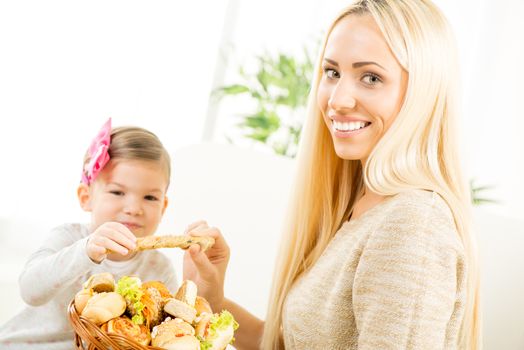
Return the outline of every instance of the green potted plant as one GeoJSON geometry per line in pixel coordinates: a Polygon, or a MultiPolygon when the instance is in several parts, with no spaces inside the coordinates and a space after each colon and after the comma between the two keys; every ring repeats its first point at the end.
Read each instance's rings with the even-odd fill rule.
{"type": "Polygon", "coordinates": [[[241,116],[241,120],[237,125],[242,130],[245,137],[264,144],[272,149],[275,153],[289,157],[295,156],[308,97],[313,68],[313,62],[308,51],[304,49],[302,57],[295,57],[282,53],[274,56],[268,53],[257,57],[257,66],[256,71],[250,74],[245,72],[242,67],[239,72],[244,82],[221,87],[217,91],[221,98],[238,95],[248,95],[255,101],[256,107],[254,111],[241,116]]]}

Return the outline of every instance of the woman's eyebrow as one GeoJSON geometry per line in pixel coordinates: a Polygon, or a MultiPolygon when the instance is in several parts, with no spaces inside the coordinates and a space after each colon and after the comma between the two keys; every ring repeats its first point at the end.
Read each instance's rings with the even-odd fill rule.
{"type": "Polygon", "coordinates": [[[352,64],[352,67],[355,68],[359,68],[363,66],[370,65],[375,65],[381,68],[386,71],[388,70],[384,68],[384,67],[375,62],[371,61],[365,61],[361,62],[356,62],[352,64]]]}
{"type": "MultiPolygon", "coordinates": [[[[384,67],[377,63],[372,61],[364,61],[360,62],[356,62],[352,64],[352,67],[355,68],[359,68],[363,66],[370,65],[375,65],[381,68],[386,71],[388,70],[384,68],[384,67]]],[[[324,58],[325,61],[334,66],[337,67],[339,66],[338,62],[335,61],[329,58],[324,58]]]]}
{"type": "Polygon", "coordinates": [[[333,60],[328,58],[324,58],[325,61],[336,67],[338,67],[338,63],[337,62],[333,60]]]}

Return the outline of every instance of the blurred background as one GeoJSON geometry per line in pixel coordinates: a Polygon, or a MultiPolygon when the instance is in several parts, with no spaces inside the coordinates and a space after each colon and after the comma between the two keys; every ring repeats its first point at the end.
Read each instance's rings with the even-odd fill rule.
{"type": "MultiPolygon", "coordinates": [[[[112,116],[114,125],[136,124],[156,132],[173,156],[175,164],[170,206],[161,229],[165,233],[179,233],[191,220],[205,219],[222,229],[234,251],[226,289],[263,318],[281,220],[285,214],[287,193],[292,181],[293,157],[301,124],[312,62],[316,59],[318,45],[331,19],[349,2],[338,0],[281,0],[119,1],[0,1],[0,161],[0,291],[3,300],[16,300],[1,306],[0,324],[8,319],[22,306],[15,283],[28,255],[37,248],[51,227],[67,222],[86,222],[90,217],[79,209],[76,197],[84,151],[105,120],[112,116]],[[263,248],[254,255],[247,247],[254,241],[263,248]]],[[[462,133],[465,166],[475,194],[477,223],[486,232],[479,245],[487,262],[485,284],[495,286],[484,293],[496,300],[512,296],[524,285],[520,277],[500,280],[500,272],[524,267],[517,257],[524,241],[524,186],[520,185],[524,175],[524,114],[520,105],[524,99],[524,43],[523,0],[434,0],[447,16],[455,31],[460,52],[463,114],[462,133]],[[507,265],[489,265],[505,259],[507,265]]],[[[487,341],[504,349],[517,349],[514,342],[501,347],[504,338],[524,342],[523,319],[513,319],[500,326],[499,318],[509,309],[524,315],[523,303],[505,306],[487,305],[491,317],[486,322],[491,328],[487,341]]],[[[180,252],[170,252],[180,272],[180,252]]]]}

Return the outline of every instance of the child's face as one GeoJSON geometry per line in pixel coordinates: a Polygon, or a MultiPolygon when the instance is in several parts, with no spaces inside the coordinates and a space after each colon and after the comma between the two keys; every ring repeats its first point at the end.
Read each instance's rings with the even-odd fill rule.
{"type": "Polygon", "coordinates": [[[118,222],[126,226],[138,237],[148,236],[155,232],[167,205],[166,193],[168,180],[162,167],[158,163],[138,160],[117,160],[109,162],[89,189],[89,193],[84,210],[91,211],[92,215],[91,225],[93,230],[102,224],[109,221],[118,222]]]}

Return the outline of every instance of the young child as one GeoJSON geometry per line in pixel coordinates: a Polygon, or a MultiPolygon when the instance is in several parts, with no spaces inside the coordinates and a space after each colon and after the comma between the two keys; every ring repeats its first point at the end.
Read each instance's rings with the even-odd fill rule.
{"type": "Polygon", "coordinates": [[[136,237],[153,235],[168,204],[166,193],[170,179],[170,156],[154,133],[138,127],[121,127],[112,129],[110,118],[91,144],[85,157],[82,178],[77,193],[81,209],[91,213],[91,224],[65,224],[54,229],[38,250],[30,256],[19,278],[21,296],[28,306],[0,329],[0,349],[74,349],[73,330],[68,320],[67,306],[91,274],[110,272],[117,279],[125,275],[137,275],[143,280],[161,280],[172,291],[177,290],[177,280],[174,269],[169,259],[159,251],[153,250],[138,253],[134,252],[136,237]]]}

